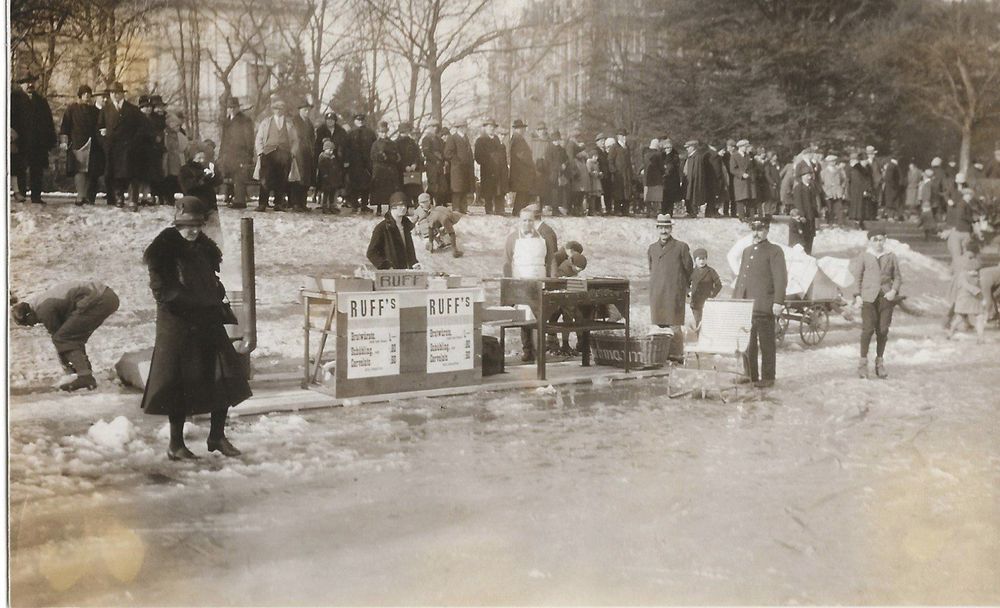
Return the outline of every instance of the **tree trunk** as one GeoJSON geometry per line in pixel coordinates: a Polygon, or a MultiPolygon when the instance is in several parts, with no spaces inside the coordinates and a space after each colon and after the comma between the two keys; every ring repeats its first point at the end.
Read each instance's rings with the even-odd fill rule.
{"type": "Polygon", "coordinates": [[[966,174],[970,163],[971,146],[973,133],[973,123],[971,119],[965,119],[961,132],[962,136],[960,148],[959,171],[966,174]]]}
{"type": "Polygon", "coordinates": [[[443,121],[442,103],[442,77],[441,72],[434,63],[432,68],[428,70],[430,84],[431,94],[432,114],[435,119],[439,121],[443,121]]]}
{"type": "Polygon", "coordinates": [[[418,91],[420,66],[415,61],[410,61],[410,78],[407,101],[407,112],[408,120],[412,125],[415,121],[416,102],[418,91]]]}

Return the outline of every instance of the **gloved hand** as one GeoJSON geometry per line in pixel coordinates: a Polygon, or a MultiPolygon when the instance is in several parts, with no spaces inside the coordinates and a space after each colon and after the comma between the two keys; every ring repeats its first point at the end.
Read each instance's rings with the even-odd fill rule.
{"type": "Polygon", "coordinates": [[[777,303],[772,304],[772,311],[774,316],[780,316],[785,308],[783,304],[777,303]]]}

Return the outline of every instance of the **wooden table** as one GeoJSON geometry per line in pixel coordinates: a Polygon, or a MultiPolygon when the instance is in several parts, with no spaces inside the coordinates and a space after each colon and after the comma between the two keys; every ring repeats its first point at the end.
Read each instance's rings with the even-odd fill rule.
{"type": "MultiPolygon", "coordinates": [[[[519,279],[503,278],[501,282],[500,295],[501,305],[529,305],[537,318],[538,342],[536,353],[538,379],[545,380],[546,351],[544,341],[547,334],[569,331],[578,332],[583,367],[591,364],[590,342],[590,332],[624,329],[627,345],[630,329],[629,315],[630,307],[630,289],[628,280],[619,278],[570,279],[564,278],[542,279],[519,279]],[[596,319],[595,314],[600,305],[614,305],[622,315],[623,322],[613,322],[596,319]],[[561,308],[574,309],[574,321],[548,322],[550,318],[561,308]]],[[[629,362],[627,356],[624,361],[625,371],[629,372],[629,362]]]]}

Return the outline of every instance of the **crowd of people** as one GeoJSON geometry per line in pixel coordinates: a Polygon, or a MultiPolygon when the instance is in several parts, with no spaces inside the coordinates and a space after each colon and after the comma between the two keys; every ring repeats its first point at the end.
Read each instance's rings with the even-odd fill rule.
{"type": "MultiPolygon", "coordinates": [[[[76,102],[66,108],[57,131],[47,100],[34,90],[35,76],[18,78],[11,96],[12,154],[15,197],[41,203],[42,176],[49,166],[49,151],[58,146],[66,153],[66,170],[75,180],[78,205],[93,204],[101,187],[109,204],[136,210],[143,204],[172,204],[178,193],[210,198],[221,193],[230,207],[246,208],[249,184],[260,184],[256,210],[320,211],[327,214],[380,212],[395,192],[404,192],[409,207],[416,207],[419,195],[426,192],[434,203],[465,213],[473,199],[490,214],[516,213],[535,201],[557,214],[734,217],[787,213],[798,217],[797,235],[808,251],[818,221],[840,224],[882,218],[892,220],[915,219],[930,230],[947,219],[948,209],[962,198],[962,190],[981,177],[1000,178],[1000,149],[987,165],[975,159],[964,174],[953,160],[934,159],[926,170],[868,145],[850,149],[841,155],[821,152],[815,143],[783,162],[777,152],[741,139],[713,145],[695,139],[678,146],[666,135],[641,146],[623,129],[589,139],[576,130],[565,137],[560,130],[513,120],[508,133],[494,120],[458,121],[447,127],[432,119],[419,134],[411,123],[369,125],[365,114],[352,114],[346,127],[333,109],[325,110],[318,125],[316,108],[309,101],[273,96],[266,114],[256,121],[231,97],[221,122],[220,142],[188,140],[179,113],[169,111],[160,95],[138,95],[133,104],[120,82],[97,94],[89,85],[80,85],[76,102]]],[[[993,213],[974,195],[970,204],[979,216],[993,213]]]]}

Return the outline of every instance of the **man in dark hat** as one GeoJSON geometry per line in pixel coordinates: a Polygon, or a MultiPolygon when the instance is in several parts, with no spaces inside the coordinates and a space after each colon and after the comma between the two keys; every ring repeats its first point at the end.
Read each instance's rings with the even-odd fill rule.
{"type": "Polygon", "coordinates": [[[514,193],[513,212],[517,216],[523,208],[529,204],[535,190],[536,172],[531,148],[525,137],[525,133],[527,126],[521,119],[516,119],[512,124],[512,132],[508,146],[509,168],[509,190],[514,193]]]}
{"type": "Polygon", "coordinates": [[[480,168],[479,198],[483,201],[485,214],[504,214],[505,206],[503,195],[500,191],[499,179],[506,168],[506,151],[501,141],[495,133],[497,124],[491,117],[483,121],[483,131],[475,141],[474,150],[474,157],[480,168]]]}
{"type": "MultiPolygon", "coordinates": [[[[116,82],[109,89],[109,100],[104,105],[98,117],[98,130],[103,137],[106,162],[105,183],[108,204],[120,207],[124,205],[124,197],[130,186],[133,176],[133,164],[131,156],[134,151],[134,140],[139,131],[143,121],[143,116],[139,108],[125,99],[125,90],[121,83],[116,82]]],[[[137,209],[137,201],[133,200],[129,202],[132,209],[137,209]]]]}
{"type": "Polygon", "coordinates": [[[18,181],[19,197],[23,201],[30,186],[32,203],[44,204],[42,194],[43,174],[49,162],[48,153],[57,145],[57,137],[52,114],[48,101],[36,91],[35,84],[39,77],[29,74],[18,79],[10,99],[11,127],[16,134],[17,151],[12,160],[12,170],[18,181]]]}
{"type": "Polygon", "coordinates": [[[398,135],[396,139],[396,145],[400,160],[400,167],[402,186],[402,190],[407,197],[408,206],[415,207],[419,196],[423,193],[423,179],[424,163],[419,144],[412,136],[413,128],[411,122],[402,122],[398,127],[398,135]]]}
{"type": "Polygon", "coordinates": [[[290,201],[294,211],[304,212],[308,211],[307,202],[309,189],[315,185],[316,162],[315,149],[316,132],[311,117],[312,105],[308,100],[302,99],[298,105],[298,112],[293,121],[298,134],[299,145],[295,152],[296,160],[299,170],[299,179],[290,182],[290,201]]]}
{"type": "Polygon", "coordinates": [[[420,141],[420,147],[424,160],[427,179],[427,192],[432,196],[435,205],[446,206],[450,204],[450,184],[447,174],[447,167],[444,155],[444,149],[445,141],[441,134],[441,124],[437,119],[432,119],[427,125],[420,141]]]}
{"type": "Polygon", "coordinates": [[[452,207],[463,214],[468,212],[468,195],[475,191],[476,181],[474,170],[474,162],[472,148],[467,136],[467,121],[463,120],[454,125],[454,129],[445,142],[444,155],[448,165],[449,178],[452,196],[452,207]]]}
{"type": "Polygon", "coordinates": [[[360,113],[353,116],[353,127],[348,133],[348,149],[346,167],[348,176],[347,199],[355,210],[362,213],[370,213],[369,200],[373,168],[371,155],[372,147],[377,138],[376,133],[364,123],[367,117],[360,113]]]}
{"type": "Polygon", "coordinates": [[[89,85],[84,84],[78,88],[77,101],[69,105],[64,113],[60,128],[62,139],[62,147],[67,153],[67,175],[73,177],[77,192],[76,205],[95,204],[99,178],[103,170],[103,151],[98,143],[98,128],[99,110],[92,104],[93,92],[89,85]]]}
{"type": "Polygon", "coordinates": [[[547,182],[547,192],[545,199],[551,206],[555,215],[561,214],[560,209],[567,209],[568,173],[570,159],[567,154],[560,130],[556,129],[551,133],[545,153],[545,163],[548,169],[547,182]]]}
{"type": "Polygon", "coordinates": [[[238,97],[229,97],[226,106],[226,114],[222,121],[218,163],[225,182],[225,199],[230,208],[245,209],[247,205],[247,184],[252,168],[254,153],[254,128],[252,119],[242,112],[238,97]]]}
{"type": "Polygon", "coordinates": [[[671,342],[667,359],[679,364],[684,363],[684,340],[683,329],[685,313],[685,304],[693,268],[693,262],[688,244],[672,237],[673,224],[671,214],[657,214],[656,223],[659,239],[648,247],[647,252],[648,265],[650,272],[650,309],[651,323],[662,328],[669,328],[671,332],[671,342]]]}
{"type": "Polygon", "coordinates": [[[819,210],[822,206],[822,194],[814,179],[813,171],[804,165],[795,168],[797,179],[793,187],[792,196],[793,208],[796,212],[795,219],[799,224],[803,247],[806,253],[811,254],[816,231],[816,220],[819,214],[819,210]]]}
{"type": "Polygon", "coordinates": [[[152,204],[153,185],[161,183],[164,179],[163,158],[165,152],[164,141],[165,121],[160,122],[160,117],[154,114],[155,104],[151,95],[140,95],[138,104],[141,114],[141,120],[133,140],[131,155],[131,182],[129,192],[130,206],[134,211],[139,204],[152,204]]]}
{"type": "Polygon", "coordinates": [[[298,132],[287,113],[287,104],[282,98],[274,97],[271,101],[272,114],[266,117],[258,124],[255,135],[254,153],[257,159],[253,176],[261,182],[257,211],[267,211],[270,194],[274,192],[274,209],[284,212],[289,188],[289,179],[298,169],[294,161],[294,153],[298,148],[298,132]]]}
{"type": "Polygon", "coordinates": [[[372,177],[370,187],[370,204],[376,205],[376,213],[382,215],[382,206],[388,204],[390,198],[396,193],[401,191],[402,183],[402,174],[400,170],[400,157],[396,143],[389,136],[389,127],[387,122],[383,121],[377,127],[377,138],[371,147],[370,157],[372,161],[372,177]]]}
{"type": "Polygon", "coordinates": [[[752,299],[754,303],[746,363],[749,377],[759,389],[773,386],[775,378],[776,352],[775,319],[783,311],[787,282],[787,273],[784,254],[781,248],[767,240],[771,220],[765,216],[756,216],[750,220],[750,227],[753,232],[753,243],[742,252],[740,268],[732,297],[736,299],[752,299]],[[758,351],[761,357],[760,370],[758,374],[758,351]]]}
{"type": "Polygon", "coordinates": [[[66,391],[74,391],[85,388],[92,391],[97,385],[85,347],[86,343],[95,330],[119,308],[119,299],[111,288],[97,281],[67,281],[55,285],[42,292],[26,297],[22,302],[14,298],[12,313],[16,324],[29,327],[41,322],[50,335],[64,370],[70,374],[75,374],[75,378],[60,384],[59,389],[66,391]]]}
{"type": "Polygon", "coordinates": [[[717,181],[713,173],[711,165],[710,152],[707,147],[696,140],[689,140],[685,145],[687,156],[684,166],[684,173],[686,185],[686,191],[685,204],[688,217],[696,217],[700,207],[714,200],[717,181]]]}

